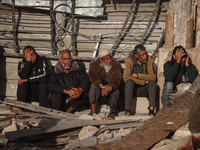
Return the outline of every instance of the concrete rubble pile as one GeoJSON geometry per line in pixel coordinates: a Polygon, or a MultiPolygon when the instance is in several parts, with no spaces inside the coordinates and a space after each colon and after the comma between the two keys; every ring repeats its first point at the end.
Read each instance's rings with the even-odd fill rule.
{"type": "Polygon", "coordinates": [[[67,113],[22,102],[14,100],[6,99],[0,102],[0,126],[1,134],[0,143],[1,149],[21,149],[25,148],[34,149],[70,149],[68,150],[81,149],[89,150],[98,149],[116,149],[125,150],[134,148],[135,150],[148,149],[158,150],[173,149],[194,149],[199,147],[200,143],[200,134],[191,134],[188,128],[189,112],[189,107],[195,92],[199,89],[198,84],[200,80],[200,76],[198,76],[192,86],[182,94],[168,102],[154,117],[146,117],[144,114],[143,117],[137,115],[125,118],[126,117],[119,114],[118,119],[116,116],[116,120],[106,120],[106,116],[109,111],[105,106],[98,115],[92,116],[87,116],[89,110],[72,114],[67,113]]]}
{"type": "Polygon", "coordinates": [[[131,132],[136,130],[143,125],[146,120],[151,117],[138,117],[138,119],[127,117],[128,120],[125,120],[123,116],[121,121],[119,116],[117,120],[106,120],[106,116],[109,111],[106,106],[103,106],[100,113],[94,116],[87,115],[89,110],[78,112],[74,115],[30,104],[8,99],[4,99],[3,101],[0,101],[0,138],[0,149],[27,149],[25,148],[34,149],[74,149],[77,147],[87,146],[105,143],[113,141],[120,140],[131,132]]]}

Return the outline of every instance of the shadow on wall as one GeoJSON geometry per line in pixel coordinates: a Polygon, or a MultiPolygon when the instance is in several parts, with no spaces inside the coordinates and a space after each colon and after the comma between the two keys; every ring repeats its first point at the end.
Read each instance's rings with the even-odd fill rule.
{"type": "Polygon", "coordinates": [[[6,94],[6,84],[7,80],[6,75],[6,59],[3,55],[3,54],[5,51],[3,47],[1,45],[0,48],[0,99],[4,99],[6,94]]]}

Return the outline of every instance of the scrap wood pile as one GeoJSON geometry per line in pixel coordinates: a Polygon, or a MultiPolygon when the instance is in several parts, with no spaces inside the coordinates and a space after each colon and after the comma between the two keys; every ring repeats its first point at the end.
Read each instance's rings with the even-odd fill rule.
{"type": "Polygon", "coordinates": [[[3,101],[0,101],[0,131],[1,129],[0,138],[0,149],[10,149],[10,150],[27,148],[32,149],[74,149],[77,147],[81,147],[99,144],[122,139],[126,135],[142,126],[145,123],[132,120],[84,120],[78,119],[79,117],[73,114],[69,114],[64,112],[51,109],[22,102],[8,99],[4,99],[3,101]]]}

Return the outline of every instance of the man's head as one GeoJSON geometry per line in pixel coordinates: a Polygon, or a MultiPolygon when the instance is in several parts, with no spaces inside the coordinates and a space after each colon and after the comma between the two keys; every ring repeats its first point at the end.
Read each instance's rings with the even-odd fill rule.
{"type": "Polygon", "coordinates": [[[184,64],[185,64],[186,60],[188,56],[188,55],[184,47],[180,46],[176,46],[173,51],[173,55],[175,55],[176,51],[181,50],[183,50],[183,53],[181,55],[181,63],[184,64]]]}
{"type": "Polygon", "coordinates": [[[112,64],[112,58],[110,53],[109,50],[105,49],[101,49],[99,52],[99,58],[101,65],[105,70],[107,73],[110,69],[112,64]]]}
{"type": "Polygon", "coordinates": [[[66,49],[67,50],[64,50],[60,52],[60,56],[59,60],[62,65],[63,69],[70,70],[71,66],[71,61],[72,63],[71,58],[71,54],[70,50],[66,49]]]}
{"type": "Polygon", "coordinates": [[[110,66],[112,62],[112,58],[110,53],[109,50],[105,49],[101,49],[99,52],[99,58],[101,63],[105,63],[106,65],[110,66]]]}
{"type": "Polygon", "coordinates": [[[147,61],[147,57],[148,57],[146,50],[146,48],[142,45],[139,44],[135,46],[134,51],[134,55],[137,60],[138,61],[144,63],[148,62],[147,61]]]}
{"type": "Polygon", "coordinates": [[[36,52],[34,48],[35,47],[30,46],[26,46],[23,50],[24,57],[26,58],[28,54],[29,55],[30,53],[31,60],[30,58],[31,63],[35,63],[37,58],[36,52]]]}

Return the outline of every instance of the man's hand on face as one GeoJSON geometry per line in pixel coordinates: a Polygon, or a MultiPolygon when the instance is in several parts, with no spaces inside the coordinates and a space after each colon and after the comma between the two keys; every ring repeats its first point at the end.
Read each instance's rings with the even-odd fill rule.
{"type": "Polygon", "coordinates": [[[189,66],[189,57],[188,55],[185,62],[185,66],[189,66]]]}
{"type": "Polygon", "coordinates": [[[181,59],[181,55],[184,51],[182,48],[181,49],[177,49],[177,50],[173,56],[173,57],[177,63],[180,63],[181,59]]]}
{"type": "Polygon", "coordinates": [[[23,82],[27,82],[27,79],[20,79],[19,78],[18,83],[20,86],[23,82]]]}
{"type": "Polygon", "coordinates": [[[25,49],[24,53],[24,57],[26,60],[27,61],[31,61],[31,56],[32,58],[31,54],[32,56],[32,50],[30,49],[25,49]]]}

